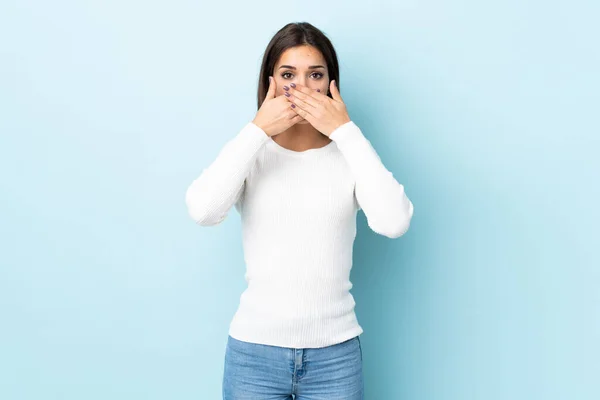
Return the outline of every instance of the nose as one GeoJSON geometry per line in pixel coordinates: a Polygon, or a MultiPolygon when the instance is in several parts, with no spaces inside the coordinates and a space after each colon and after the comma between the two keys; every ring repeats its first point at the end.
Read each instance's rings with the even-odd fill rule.
{"type": "Polygon", "coordinates": [[[294,80],[294,83],[299,84],[306,87],[307,86],[308,86],[305,78],[303,77],[298,78],[295,82],[294,80]]]}

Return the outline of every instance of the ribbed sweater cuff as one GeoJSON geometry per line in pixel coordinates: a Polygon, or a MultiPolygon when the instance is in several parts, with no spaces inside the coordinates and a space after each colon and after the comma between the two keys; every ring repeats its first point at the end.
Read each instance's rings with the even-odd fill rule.
{"type": "Polygon", "coordinates": [[[340,150],[354,142],[361,139],[361,138],[366,139],[356,124],[352,121],[349,121],[336,128],[329,136],[330,139],[336,142],[337,145],[340,150]]]}
{"type": "Polygon", "coordinates": [[[246,140],[257,145],[256,148],[258,148],[270,138],[262,129],[252,122],[248,122],[239,133],[238,136],[245,140],[246,140]]]}

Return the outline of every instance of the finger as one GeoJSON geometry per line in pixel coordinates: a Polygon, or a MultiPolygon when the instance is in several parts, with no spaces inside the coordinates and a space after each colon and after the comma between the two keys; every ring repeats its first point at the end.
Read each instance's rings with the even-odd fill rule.
{"type": "Polygon", "coordinates": [[[292,105],[288,103],[286,110],[282,112],[287,116],[288,120],[300,115],[295,111],[295,109],[290,106],[292,105]]]}
{"type": "Polygon", "coordinates": [[[297,106],[296,108],[299,108],[305,111],[310,114],[313,114],[316,110],[316,108],[307,103],[303,100],[292,95],[292,98],[289,99],[291,103],[297,106]]]}
{"type": "Polygon", "coordinates": [[[276,83],[274,79],[270,76],[269,77],[269,85],[268,90],[266,94],[265,100],[269,99],[273,99],[275,97],[276,87],[276,83]]]}
{"type": "Polygon", "coordinates": [[[295,107],[292,106],[296,105],[292,103],[290,107],[299,115],[311,123],[314,121],[314,117],[312,115],[302,108],[297,106],[295,107]]]}
{"type": "Polygon", "coordinates": [[[300,97],[304,94],[311,97],[305,99],[305,101],[310,102],[311,98],[314,99],[313,104],[322,105],[326,104],[332,100],[326,93],[321,93],[320,89],[313,89],[303,85],[294,83],[292,88],[291,90],[300,97]],[[299,91],[302,94],[298,94],[299,91]]]}
{"type": "Polygon", "coordinates": [[[291,95],[302,100],[307,104],[314,108],[319,107],[322,103],[324,95],[321,94],[305,86],[298,84],[293,84],[297,87],[290,87],[289,91],[291,95]],[[321,99],[317,98],[318,96],[322,96],[321,99]]]}
{"type": "Polygon", "coordinates": [[[330,83],[330,91],[332,95],[332,98],[335,100],[343,103],[343,101],[337,86],[337,82],[334,81],[336,80],[332,80],[330,83]]]}

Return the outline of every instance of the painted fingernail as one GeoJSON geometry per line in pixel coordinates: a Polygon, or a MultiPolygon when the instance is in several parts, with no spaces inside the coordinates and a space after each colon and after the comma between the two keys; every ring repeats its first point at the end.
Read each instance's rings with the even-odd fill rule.
{"type": "Polygon", "coordinates": [[[290,97],[290,96],[289,92],[285,92],[284,94],[286,97],[290,97]]]}
{"type": "Polygon", "coordinates": [[[289,87],[287,86],[283,86],[284,90],[289,90],[289,87]]]}
{"type": "Polygon", "coordinates": [[[293,89],[294,88],[296,87],[295,83],[291,83],[290,85],[293,89]]]}
{"type": "Polygon", "coordinates": [[[291,106],[293,108],[297,107],[296,106],[296,105],[292,103],[291,106]]]}
{"type": "Polygon", "coordinates": [[[320,89],[317,89],[317,92],[320,92],[320,89]]]}

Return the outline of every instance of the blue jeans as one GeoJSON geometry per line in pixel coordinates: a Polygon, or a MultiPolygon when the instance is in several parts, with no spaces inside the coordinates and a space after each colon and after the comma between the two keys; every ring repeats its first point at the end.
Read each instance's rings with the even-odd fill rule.
{"type": "Polygon", "coordinates": [[[362,362],[362,350],[359,336],[334,345],[320,348],[291,348],[244,342],[228,336],[225,358],[222,393],[225,400],[364,400],[364,390],[362,362]]]}

